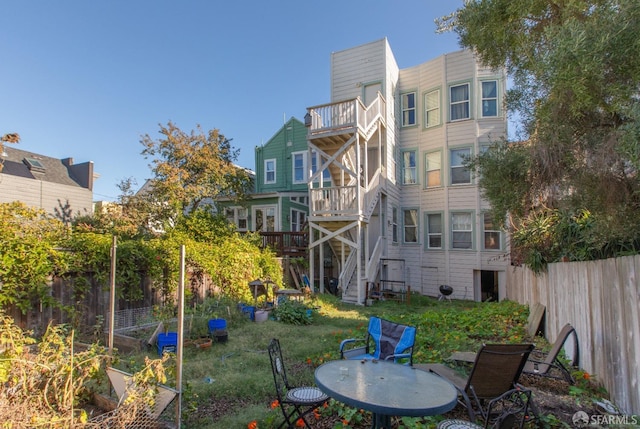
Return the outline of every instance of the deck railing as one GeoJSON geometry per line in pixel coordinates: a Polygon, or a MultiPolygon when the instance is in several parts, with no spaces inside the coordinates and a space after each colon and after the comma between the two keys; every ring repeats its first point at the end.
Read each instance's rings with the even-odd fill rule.
{"type": "Polygon", "coordinates": [[[357,186],[334,186],[336,187],[311,189],[310,194],[312,214],[317,216],[330,215],[349,216],[358,214],[359,206],[356,197],[357,186]]]}
{"type": "Polygon", "coordinates": [[[259,233],[262,238],[262,247],[265,248],[269,247],[275,251],[277,256],[290,256],[297,257],[306,255],[306,252],[308,248],[308,232],[290,232],[280,231],[278,232],[261,232],[259,233]]]}

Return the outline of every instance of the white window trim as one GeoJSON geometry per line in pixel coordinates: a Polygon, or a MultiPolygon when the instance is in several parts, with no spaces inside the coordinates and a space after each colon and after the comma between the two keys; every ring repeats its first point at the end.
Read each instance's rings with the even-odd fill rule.
{"type": "Polygon", "coordinates": [[[443,245],[444,243],[445,233],[444,214],[441,212],[431,212],[429,213],[425,213],[425,228],[426,234],[425,241],[426,239],[425,248],[428,250],[441,250],[445,247],[443,245]],[[441,226],[441,231],[438,233],[432,233],[429,229],[430,226],[429,221],[429,216],[436,216],[440,216],[441,226]],[[431,247],[430,242],[430,236],[440,236],[440,247],[431,247]]]}
{"type": "Polygon", "coordinates": [[[398,237],[398,208],[396,207],[392,207],[391,225],[392,231],[392,243],[397,243],[399,242],[398,237]]]}
{"type": "Polygon", "coordinates": [[[301,151],[297,152],[291,152],[292,170],[292,184],[302,184],[307,183],[308,175],[308,151],[301,151]],[[303,166],[302,164],[303,171],[303,175],[302,180],[297,180],[295,175],[296,169],[296,157],[301,155],[303,166]]]}
{"type": "Polygon", "coordinates": [[[439,188],[443,186],[443,161],[442,150],[436,150],[425,153],[424,157],[424,161],[425,169],[424,168],[425,175],[424,179],[425,189],[430,189],[439,188]],[[440,183],[439,185],[429,185],[428,176],[430,171],[435,171],[435,169],[429,169],[428,157],[433,154],[438,154],[440,161],[440,165],[439,169],[440,183]]]}
{"type": "Polygon", "coordinates": [[[474,250],[474,235],[473,237],[474,229],[474,211],[457,210],[450,213],[450,235],[451,233],[450,243],[451,249],[456,250],[474,250]],[[454,230],[454,223],[453,219],[455,215],[468,215],[472,221],[470,223],[471,229],[467,230],[454,230]],[[470,237],[470,247],[454,247],[454,237],[455,233],[468,233],[470,237]]]}
{"type": "Polygon", "coordinates": [[[405,244],[409,244],[418,245],[420,240],[419,233],[419,212],[418,208],[404,208],[401,210],[402,216],[402,242],[405,244]],[[417,224],[407,226],[405,223],[405,211],[415,211],[416,213],[415,219],[417,224]],[[406,227],[415,227],[415,233],[416,241],[406,241],[406,227]]]}
{"type": "Polygon", "coordinates": [[[401,181],[402,185],[416,185],[418,182],[418,151],[414,149],[409,149],[407,150],[402,150],[401,153],[402,170],[401,175],[401,181]],[[415,166],[411,167],[405,167],[405,159],[404,155],[407,153],[413,153],[414,155],[415,166]],[[414,182],[406,182],[406,176],[405,172],[409,169],[414,173],[411,176],[414,182]]]}
{"type": "MultiPolygon", "coordinates": [[[[482,212],[482,221],[481,225],[482,229],[482,246],[483,250],[490,251],[502,251],[502,231],[499,229],[485,229],[485,216],[489,214],[486,212],[482,212]],[[497,234],[498,240],[497,238],[497,242],[498,248],[488,248],[485,246],[486,240],[486,233],[493,233],[497,234]]],[[[493,228],[496,228],[496,226],[492,218],[493,228]]]]}
{"type": "Polygon", "coordinates": [[[264,183],[267,184],[275,184],[277,180],[277,159],[273,158],[269,159],[265,159],[264,162],[264,183]],[[273,180],[268,180],[268,175],[269,171],[267,168],[269,162],[273,162],[273,180]]]}
{"type": "MultiPolygon", "coordinates": [[[[448,165],[449,171],[449,182],[451,186],[463,186],[472,184],[473,180],[471,172],[469,172],[469,181],[460,183],[453,183],[454,174],[453,173],[454,165],[452,164],[453,160],[452,153],[453,151],[464,150],[468,150],[469,156],[473,156],[473,148],[470,146],[462,146],[460,147],[453,147],[449,149],[449,161],[448,165]]],[[[462,164],[454,166],[457,168],[463,169],[465,168],[462,164]]]]}

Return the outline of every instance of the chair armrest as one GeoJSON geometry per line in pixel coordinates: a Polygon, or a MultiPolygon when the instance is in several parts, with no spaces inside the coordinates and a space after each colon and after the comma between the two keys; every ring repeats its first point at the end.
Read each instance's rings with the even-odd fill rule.
{"type": "Polygon", "coordinates": [[[398,353],[400,354],[395,354],[387,356],[385,360],[392,360],[397,361],[401,359],[407,359],[410,360],[404,364],[411,365],[412,363],[412,354],[410,353],[398,353]]]}
{"type": "Polygon", "coordinates": [[[355,355],[362,354],[366,352],[366,346],[362,346],[356,347],[352,346],[356,343],[366,341],[362,338],[352,338],[350,339],[346,339],[341,341],[339,351],[340,349],[340,357],[343,358],[350,355],[355,355]],[[348,349],[344,347],[349,346],[348,349]]]}

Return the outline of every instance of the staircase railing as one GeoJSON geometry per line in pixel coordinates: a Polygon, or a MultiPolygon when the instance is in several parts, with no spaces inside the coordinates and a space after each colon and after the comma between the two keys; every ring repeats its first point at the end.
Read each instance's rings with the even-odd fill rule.
{"type": "Polygon", "coordinates": [[[384,247],[385,237],[380,236],[377,241],[373,251],[370,256],[370,258],[366,265],[366,269],[365,274],[367,282],[374,282],[378,271],[380,261],[384,247]]]}
{"type": "Polygon", "coordinates": [[[339,284],[343,289],[345,293],[350,281],[354,274],[357,266],[357,251],[351,251],[348,256],[343,268],[339,276],[339,284]]]}

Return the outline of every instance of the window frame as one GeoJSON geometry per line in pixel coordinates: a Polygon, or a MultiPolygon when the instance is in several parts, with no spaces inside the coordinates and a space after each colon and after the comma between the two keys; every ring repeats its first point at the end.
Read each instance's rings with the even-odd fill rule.
{"type": "Polygon", "coordinates": [[[401,121],[401,125],[404,129],[404,127],[412,127],[417,125],[417,91],[408,91],[400,94],[401,121]],[[405,106],[405,102],[406,96],[412,96],[413,100],[413,106],[405,106]],[[405,113],[412,114],[410,118],[405,118],[405,113]],[[412,119],[413,122],[405,121],[405,119],[412,119]]]}
{"type": "Polygon", "coordinates": [[[427,212],[424,214],[425,218],[424,220],[425,224],[425,250],[443,250],[444,248],[445,231],[444,216],[444,212],[427,212]],[[432,232],[431,227],[430,218],[436,216],[440,218],[440,232],[432,232]],[[431,246],[431,237],[439,237],[440,242],[440,246],[431,246]]]}
{"type": "Polygon", "coordinates": [[[424,93],[423,99],[424,113],[424,128],[427,129],[438,127],[442,124],[442,97],[440,88],[435,88],[437,89],[430,90],[424,93]],[[437,97],[435,98],[437,101],[437,107],[430,107],[428,101],[428,96],[433,93],[437,93],[437,97]],[[429,113],[437,110],[438,118],[437,122],[432,125],[429,124],[429,113]]]}
{"type": "Polygon", "coordinates": [[[308,175],[308,151],[297,151],[295,152],[291,152],[292,172],[292,184],[306,184],[308,175]],[[301,165],[302,173],[302,178],[297,180],[296,176],[296,172],[297,168],[296,162],[298,158],[302,160],[302,167],[301,165]]]}
{"type": "Polygon", "coordinates": [[[402,164],[401,181],[402,185],[414,185],[418,184],[418,177],[417,173],[418,165],[418,154],[417,149],[406,149],[401,151],[401,160],[402,164]],[[405,166],[405,154],[413,154],[412,159],[415,165],[408,167],[405,166]],[[406,173],[409,168],[412,173],[411,176],[414,182],[407,182],[406,180],[407,178],[406,173]]]}
{"type": "Polygon", "coordinates": [[[472,178],[471,171],[462,165],[462,157],[461,159],[461,163],[455,165],[453,164],[454,160],[453,153],[464,150],[468,151],[468,156],[473,156],[473,146],[461,146],[459,147],[454,147],[449,149],[449,174],[450,176],[449,181],[450,185],[455,186],[461,186],[468,185],[473,183],[472,178]],[[455,182],[454,184],[454,179],[457,175],[454,174],[454,169],[462,169],[467,171],[468,181],[462,182],[455,182]]]}
{"type": "MultiPolygon", "coordinates": [[[[318,167],[322,164],[321,153],[316,150],[311,150],[311,174],[314,175],[317,171],[318,167]]],[[[323,169],[321,176],[323,181],[330,181],[330,173],[328,169],[323,169]]]]}
{"type": "Polygon", "coordinates": [[[442,150],[438,149],[424,153],[424,163],[425,167],[424,169],[425,175],[424,179],[425,189],[429,189],[438,188],[443,186],[443,173],[442,164],[443,166],[442,157],[442,150]],[[430,164],[429,159],[430,155],[438,155],[439,159],[439,169],[430,169],[430,164]],[[439,183],[436,185],[429,185],[429,173],[438,170],[439,183]]]}
{"type": "Polygon", "coordinates": [[[498,228],[497,230],[495,223],[492,218],[491,213],[486,211],[482,213],[482,221],[481,225],[482,229],[482,246],[483,250],[490,251],[502,251],[502,231],[498,228]],[[487,241],[492,235],[495,237],[494,240],[496,244],[496,247],[487,247],[487,241]],[[487,215],[491,218],[490,224],[493,229],[487,229],[487,215]]]}
{"type": "Polygon", "coordinates": [[[402,210],[403,217],[402,220],[402,231],[403,235],[402,239],[403,244],[419,244],[419,212],[418,208],[412,207],[404,208],[402,210]],[[415,225],[408,225],[406,222],[406,212],[416,212],[414,217],[415,221],[415,225]],[[415,230],[414,234],[415,238],[415,241],[407,241],[407,228],[414,228],[415,230]]]}
{"type": "Polygon", "coordinates": [[[293,232],[302,232],[302,227],[306,221],[307,217],[307,213],[305,211],[293,208],[290,208],[290,230],[293,232]],[[293,226],[296,225],[297,229],[293,226]]]}
{"type": "Polygon", "coordinates": [[[499,91],[498,79],[485,79],[480,81],[480,92],[479,96],[480,100],[479,111],[481,118],[496,118],[500,117],[499,91]],[[493,101],[495,104],[495,115],[484,115],[484,106],[485,100],[493,101]],[[484,88],[484,84],[492,82],[495,84],[495,97],[485,97],[484,88]]]}
{"type": "Polygon", "coordinates": [[[466,210],[458,210],[450,212],[450,225],[449,230],[451,235],[450,244],[450,248],[453,250],[474,250],[474,212],[466,210]],[[463,215],[469,217],[469,223],[470,229],[453,229],[459,224],[454,221],[454,216],[461,216],[463,215]],[[456,246],[456,242],[461,242],[461,240],[456,240],[456,236],[459,236],[460,234],[464,234],[469,236],[469,240],[465,240],[465,243],[469,242],[469,247],[464,247],[456,246]]]}
{"type": "Polygon", "coordinates": [[[264,162],[264,184],[276,184],[277,182],[277,159],[275,158],[271,158],[269,159],[265,159],[264,162]],[[273,163],[273,168],[271,171],[269,168],[269,163],[273,163]],[[273,176],[273,180],[269,180],[269,176],[270,172],[273,176]]]}
{"type": "Polygon", "coordinates": [[[391,225],[392,227],[392,243],[398,243],[398,208],[396,207],[392,207],[391,225]]]}
{"type": "Polygon", "coordinates": [[[470,82],[463,82],[449,85],[449,118],[450,122],[454,122],[467,120],[471,119],[471,108],[472,102],[471,98],[472,90],[470,82]],[[465,85],[467,88],[467,98],[459,101],[453,101],[453,96],[452,91],[456,88],[464,87],[465,85]],[[464,105],[462,104],[466,104],[466,117],[458,117],[454,118],[454,106],[464,105]]]}

